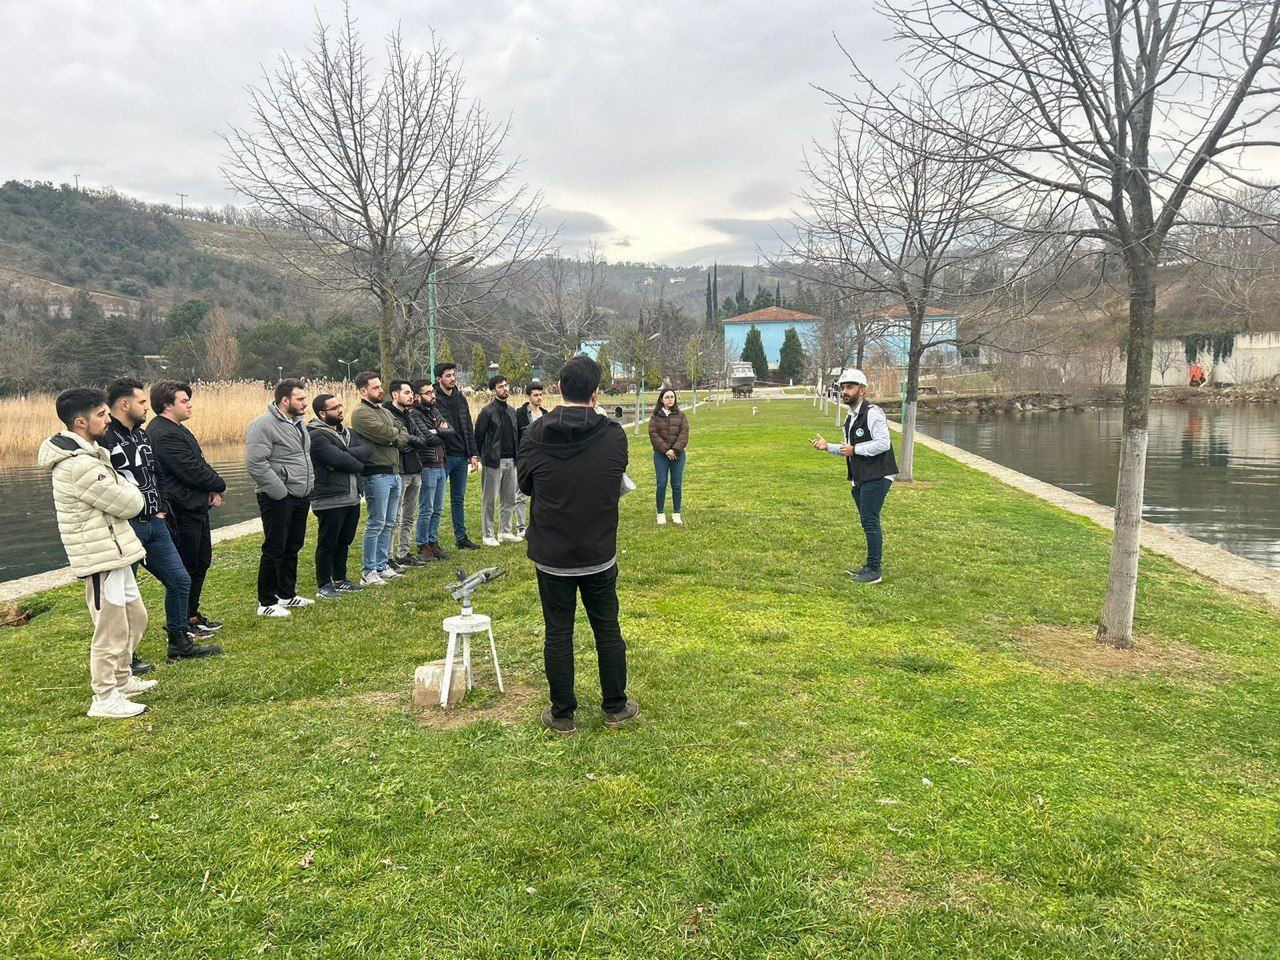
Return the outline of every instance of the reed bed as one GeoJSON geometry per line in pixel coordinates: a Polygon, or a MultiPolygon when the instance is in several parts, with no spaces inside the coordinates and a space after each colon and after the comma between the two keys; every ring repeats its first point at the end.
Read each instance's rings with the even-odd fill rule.
{"type": "MultiPolygon", "coordinates": [[[[272,399],[271,389],[256,381],[197,382],[193,385],[194,415],[187,423],[203,446],[215,447],[242,443],[249,423],[263,411],[272,399]]],[[[0,398],[0,467],[34,465],[38,446],[44,439],[62,428],[55,414],[55,393],[33,393],[0,398]]],[[[342,396],[349,412],[359,400],[353,383],[347,381],[317,380],[307,383],[310,397],[322,392],[342,396]]],[[[468,396],[473,418],[490,397],[487,390],[468,396]]],[[[555,398],[548,397],[548,407],[555,398]]]]}

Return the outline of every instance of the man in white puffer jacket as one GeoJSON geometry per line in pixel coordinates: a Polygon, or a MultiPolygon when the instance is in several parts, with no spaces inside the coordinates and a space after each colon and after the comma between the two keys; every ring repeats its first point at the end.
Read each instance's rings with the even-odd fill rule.
{"type": "Polygon", "coordinates": [[[145,558],[145,550],[127,521],[144,509],[143,494],[113,469],[108,451],[97,444],[106,431],[110,418],[105,396],[96,390],[74,389],[61,393],[56,402],[57,413],[67,429],[43,441],[39,450],[39,464],[51,472],[59,532],[74,575],[86,581],[86,600],[94,625],[90,657],[90,679],[94,697],[87,713],[92,717],[122,718],[140,715],[146,707],[129,699],[153,688],[157,682],[132,676],[131,659],[145,629],[147,618],[132,566],[145,558]]]}

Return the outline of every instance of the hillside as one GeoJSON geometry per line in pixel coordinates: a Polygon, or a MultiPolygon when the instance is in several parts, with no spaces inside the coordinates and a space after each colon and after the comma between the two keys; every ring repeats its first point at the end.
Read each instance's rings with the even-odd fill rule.
{"type": "Polygon", "coordinates": [[[107,191],[97,192],[45,184],[10,181],[0,186],[0,274],[31,293],[55,300],[76,289],[89,289],[106,309],[134,313],[130,306],[149,301],[162,310],[188,298],[200,297],[255,316],[280,311],[291,298],[287,280],[269,267],[266,258],[248,253],[251,230],[238,228],[243,237],[235,243],[217,243],[217,232],[206,228],[218,226],[173,218],[141,202],[107,191]]]}

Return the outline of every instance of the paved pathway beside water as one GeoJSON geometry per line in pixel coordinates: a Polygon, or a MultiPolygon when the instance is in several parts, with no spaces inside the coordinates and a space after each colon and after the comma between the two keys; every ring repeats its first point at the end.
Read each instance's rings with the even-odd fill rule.
{"type": "MultiPolygon", "coordinates": [[[[1142,521],[1142,546],[1223,586],[1261,597],[1274,608],[1280,609],[1280,572],[1178,532],[1166,525],[1142,521]]],[[[1071,513],[1088,518],[1107,529],[1113,529],[1115,511],[1111,508],[1003,466],[955,446],[916,431],[917,442],[1017,489],[1022,490],[1071,513]]],[[[891,429],[900,432],[900,425],[890,420],[891,429]]]]}

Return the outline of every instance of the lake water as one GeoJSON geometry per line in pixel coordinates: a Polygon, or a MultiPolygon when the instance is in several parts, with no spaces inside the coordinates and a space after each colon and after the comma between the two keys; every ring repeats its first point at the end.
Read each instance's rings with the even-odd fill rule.
{"type": "MultiPolygon", "coordinates": [[[[1280,404],[1178,404],[1152,407],[1146,482],[1144,517],[1158,523],[1167,523],[1186,534],[1264,564],[1280,569],[1280,404]]],[[[920,431],[1003,465],[1106,505],[1114,506],[1123,411],[1117,406],[1081,411],[992,415],[952,414],[921,417],[920,431]]]]}
{"type": "MultiPolygon", "coordinates": [[[[0,545],[0,582],[64,567],[67,563],[57,531],[49,473],[36,466],[0,469],[0,529],[5,530],[0,545]]],[[[204,454],[227,482],[228,492],[222,506],[211,511],[212,526],[218,527],[256,518],[258,513],[253,484],[245,472],[244,449],[241,445],[207,449],[204,454]]]]}

